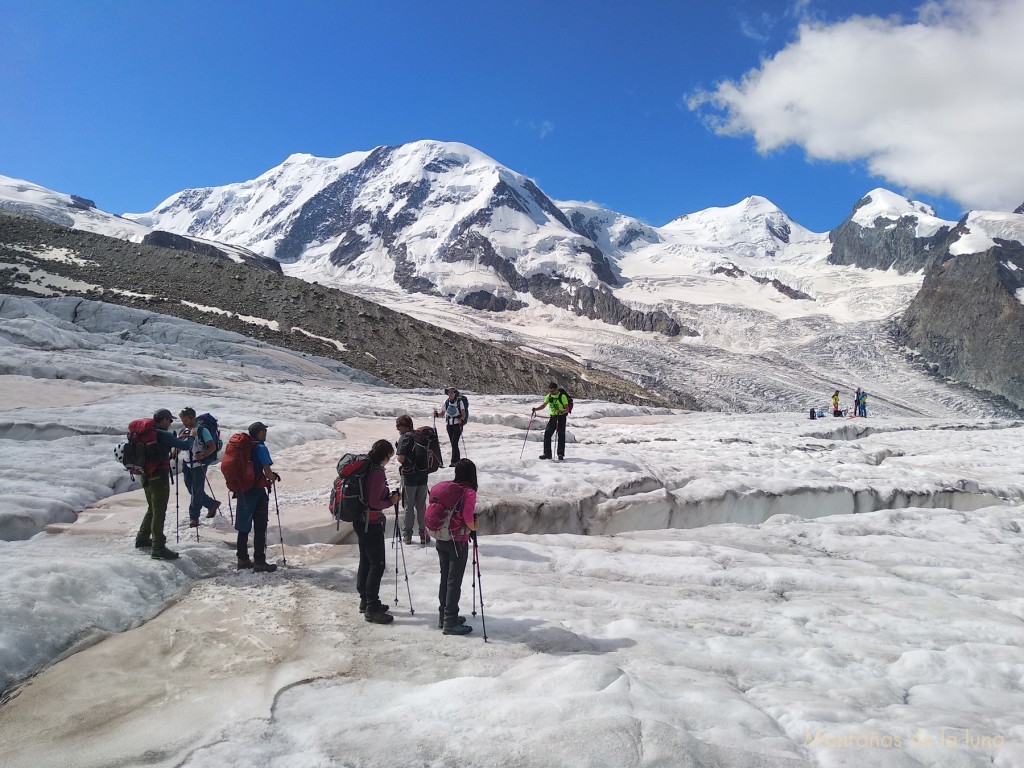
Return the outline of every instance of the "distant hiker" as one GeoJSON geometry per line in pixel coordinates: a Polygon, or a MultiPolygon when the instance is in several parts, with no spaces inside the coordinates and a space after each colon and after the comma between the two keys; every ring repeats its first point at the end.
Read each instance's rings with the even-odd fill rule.
{"type": "Polygon", "coordinates": [[[549,411],[549,420],[544,433],[544,444],[543,453],[539,458],[543,460],[552,459],[551,447],[552,437],[557,430],[557,455],[559,460],[563,460],[565,451],[565,434],[567,417],[569,410],[569,396],[563,392],[555,382],[550,382],[548,386],[548,392],[542,404],[532,409],[534,414],[546,407],[549,411]]]}
{"type": "Polygon", "coordinates": [[[448,435],[451,446],[451,458],[450,467],[454,467],[461,457],[459,446],[459,441],[468,416],[464,398],[455,387],[445,388],[446,399],[443,403],[440,411],[436,410],[432,413],[435,417],[444,416],[448,435]]]}
{"type": "Polygon", "coordinates": [[[858,387],[855,392],[853,401],[853,405],[852,416],[859,416],[860,410],[861,389],[858,387]]]}
{"type": "Polygon", "coordinates": [[[867,417],[867,395],[866,391],[861,391],[859,398],[859,416],[863,417],[867,417]]]}
{"type": "Polygon", "coordinates": [[[430,488],[430,502],[427,513],[428,527],[435,531],[436,541],[435,545],[439,558],[440,571],[438,627],[443,629],[444,635],[465,635],[473,630],[458,612],[464,574],[467,564],[471,538],[475,536],[477,525],[474,513],[477,494],[477,471],[474,463],[468,459],[462,459],[455,465],[455,476],[453,481],[443,481],[430,488]]]}
{"type": "Polygon", "coordinates": [[[840,398],[839,391],[835,390],[833,395],[831,399],[833,408],[833,416],[838,417],[842,415],[840,408],[840,398]]]}
{"type": "MultiPolygon", "coordinates": [[[[141,475],[141,481],[147,502],[147,509],[135,541],[136,548],[152,547],[151,559],[166,560],[178,559],[179,555],[166,547],[164,528],[167,505],[170,493],[170,455],[172,449],[189,450],[194,442],[190,439],[180,439],[168,429],[173,421],[173,414],[167,409],[158,409],[151,420],[145,419],[136,421],[142,428],[136,431],[143,441],[153,447],[151,460],[146,462],[146,466],[141,475]]],[[[133,433],[131,426],[129,432],[130,440],[133,433]]]]}
{"type": "Polygon", "coordinates": [[[391,442],[382,439],[375,442],[367,455],[371,465],[365,480],[363,498],[367,508],[364,518],[355,522],[353,526],[357,536],[359,549],[359,562],[356,585],[360,597],[359,608],[367,622],[382,624],[392,623],[393,617],[388,612],[389,606],[380,602],[380,585],[385,569],[385,516],[382,511],[397,504],[401,497],[401,493],[389,491],[384,467],[395,453],[391,442]]]}
{"type": "Polygon", "coordinates": [[[194,408],[186,407],[179,412],[179,417],[185,428],[183,435],[195,437],[192,449],[185,455],[183,477],[185,485],[191,497],[189,509],[190,527],[194,528],[199,526],[200,513],[203,508],[207,509],[207,518],[214,518],[221,503],[215,500],[206,493],[206,476],[208,466],[213,463],[218,449],[217,436],[212,432],[209,424],[197,420],[194,408]]]}
{"type": "Polygon", "coordinates": [[[278,565],[266,561],[266,538],[269,515],[269,487],[281,480],[280,475],[271,469],[273,462],[266,444],[268,426],[258,421],[249,426],[248,435],[252,443],[249,455],[252,467],[254,485],[249,489],[237,493],[238,505],[235,518],[237,566],[238,570],[251,568],[257,572],[274,572],[278,565]],[[253,554],[250,560],[248,548],[249,531],[253,531],[253,554]]]}
{"type": "Polygon", "coordinates": [[[421,544],[424,545],[431,540],[425,528],[424,517],[426,506],[428,475],[427,469],[417,469],[417,449],[412,417],[404,415],[396,418],[396,427],[400,435],[397,445],[396,458],[400,465],[401,493],[404,510],[404,544],[412,544],[414,517],[421,544]]]}

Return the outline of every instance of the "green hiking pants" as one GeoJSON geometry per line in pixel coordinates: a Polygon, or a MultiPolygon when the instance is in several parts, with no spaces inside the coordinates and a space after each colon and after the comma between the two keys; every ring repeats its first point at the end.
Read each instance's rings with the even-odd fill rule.
{"type": "Polygon", "coordinates": [[[170,493],[170,483],[168,477],[153,477],[144,482],[144,490],[148,507],[137,536],[141,540],[151,539],[154,551],[164,548],[166,544],[166,537],[164,533],[166,510],[170,493]]]}

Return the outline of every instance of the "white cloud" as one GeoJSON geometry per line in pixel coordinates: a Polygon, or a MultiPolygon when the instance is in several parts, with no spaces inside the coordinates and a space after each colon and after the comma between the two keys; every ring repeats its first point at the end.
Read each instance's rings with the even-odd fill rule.
{"type": "Polygon", "coordinates": [[[802,146],[810,158],[837,161],[865,160],[871,172],[909,191],[949,196],[969,208],[1012,210],[1024,197],[1024,3],[1019,0],[943,0],[922,5],[913,24],[895,18],[855,17],[833,25],[803,22],[798,39],[737,82],[725,80],[712,91],[697,92],[688,99],[689,108],[699,112],[717,132],[730,135],[751,134],[762,154],[790,144],[802,146]]]}

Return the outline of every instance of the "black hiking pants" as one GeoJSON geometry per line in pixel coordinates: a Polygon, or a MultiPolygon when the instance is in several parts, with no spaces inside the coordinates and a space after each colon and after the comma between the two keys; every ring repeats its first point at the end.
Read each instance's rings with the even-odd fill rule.
{"type": "Polygon", "coordinates": [[[360,520],[352,525],[357,535],[359,550],[359,564],[357,574],[357,592],[368,608],[380,602],[380,585],[385,569],[385,551],[384,522],[366,525],[364,521],[360,520]]]}
{"type": "Polygon", "coordinates": [[[436,541],[435,546],[439,557],[440,573],[439,598],[439,610],[446,619],[453,619],[458,616],[459,602],[461,597],[462,583],[468,560],[468,553],[472,542],[436,541]]]}
{"type": "Polygon", "coordinates": [[[565,438],[567,414],[551,415],[544,433],[544,447],[543,452],[545,456],[550,458],[552,455],[552,436],[557,430],[557,456],[560,458],[564,457],[565,451],[565,438]]]}
{"type": "Polygon", "coordinates": [[[449,423],[447,426],[447,432],[451,446],[451,464],[453,465],[460,460],[461,456],[460,452],[459,443],[463,429],[463,425],[456,423],[449,423]]]}

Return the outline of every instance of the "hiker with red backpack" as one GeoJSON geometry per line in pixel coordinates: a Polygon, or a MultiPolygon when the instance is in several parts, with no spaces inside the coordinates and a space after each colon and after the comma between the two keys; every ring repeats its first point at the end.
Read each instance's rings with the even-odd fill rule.
{"type": "Polygon", "coordinates": [[[265,442],[267,436],[268,426],[258,421],[249,426],[247,433],[238,433],[232,436],[227,445],[221,467],[226,486],[239,499],[235,518],[237,569],[252,569],[257,572],[274,572],[278,565],[266,561],[266,537],[269,518],[269,489],[282,478],[271,469],[273,462],[265,442]],[[253,554],[250,560],[248,548],[249,531],[253,531],[253,554]]]}
{"type": "Polygon", "coordinates": [[[356,585],[360,598],[359,609],[368,623],[387,624],[395,620],[389,612],[389,606],[380,602],[380,585],[385,569],[385,538],[384,533],[386,520],[384,510],[397,505],[401,497],[398,491],[389,491],[384,467],[394,455],[394,446],[387,440],[382,439],[375,442],[366,456],[369,466],[364,481],[363,503],[367,507],[361,518],[352,523],[358,539],[359,557],[356,585]]]}
{"type": "Polygon", "coordinates": [[[427,527],[435,537],[440,569],[438,626],[445,635],[465,635],[473,631],[458,611],[463,579],[467,564],[471,538],[475,538],[477,524],[474,516],[478,484],[475,464],[468,459],[462,459],[456,464],[454,481],[441,481],[430,489],[430,500],[426,514],[427,527]]]}
{"type": "Polygon", "coordinates": [[[171,449],[188,450],[193,446],[193,439],[180,439],[169,429],[173,421],[173,414],[167,409],[158,409],[151,419],[134,420],[129,426],[128,444],[137,447],[145,459],[137,465],[147,503],[147,510],[135,540],[135,548],[152,548],[151,558],[159,560],[173,560],[179,557],[178,553],[167,548],[164,530],[166,511],[170,493],[171,449]]]}
{"type": "Polygon", "coordinates": [[[543,453],[539,458],[543,460],[552,460],[552,437],[557,431],[557,456],[559,461],[564,460],[565,448],[565,438],[567,415],[571,412],[573,401],[566,391],[553,381],[548,384],[548,392],[542,404],[532,409],[533,415],[547,407],[549,411],[549,420],[544,433],[544,444],[543,453]]]}
{"type": "Polygon", "coordinates": [[[179,411],[179,417],[185,428],[181,436],[194,436],[194,442],[184,461],[183,479],[191,499],[189,507],[190,527],[195,528],[199,526],[200,513],[203,508],[207,509],[207,518],[214,518],[221,503],[206,494],[206,482],[207,468],[215,461],[218,448],[219,436],[213,432],[217,431],[215,420],[210,424],[212,418],[209,413],[197,418],[196,411],[189,406],[179,411]]]}

